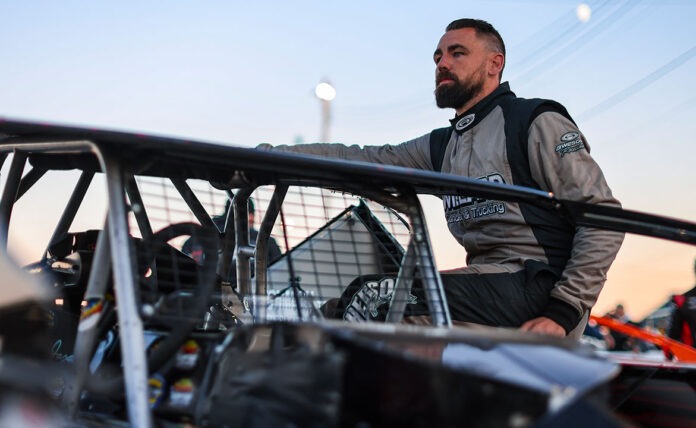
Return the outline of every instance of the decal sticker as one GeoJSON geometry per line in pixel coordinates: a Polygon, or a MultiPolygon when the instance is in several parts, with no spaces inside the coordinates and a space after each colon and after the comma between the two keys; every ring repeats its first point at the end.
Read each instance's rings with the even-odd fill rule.
{"type": "Polygon", "coordinates": [[[153,376],[148,379],[148,384],[149,394],[148,401],[151,408],[157,408],[160,404],[162,400],[166,386],[166,381],[162,375],[156,372],[153,376]]]}
{"type": "MultiPolygon", "coordinates": [[[[377,281],[373,281],[367,282],[353,295],[349,304],[346,309],[343,318],[348,321],[365,321],[378,319],[380,306],[390,304],[395,284],[395,278],[391,277],[387,277],[377,281]]],[[[415,304],[417,301],[417,297],[409,293],[407,304],[415,304]]]]}
{"type": "Polygon", "coordinates": [[[81,320],[95,314],[101,313],[103,309],[103,303],[101,299],[97,298],[93,298],[87,300],[83,310],[80,318],[81,320]]]}
{"type": "Polygon", "coordinates": [[[192,339],[189,339],[183,344],[177,353],[176,358],[176,368],[183,370],[189,370],[195,367],[200,353],[200,347],[196,341],[192,339]]]}
{"type": "Polygon", "coordinates": [[[562,158],[567,154],[579,151],[585,149],[585,146],[579,133],[574,131],[563,134],[560,138],[560,144],[556,145],[555,150],[560,156],[562,158]]]}
{"type": "Polygon", "coordinates": [[[463,130],[473,123],[475,119],[475,115],[476,114],[472,113],[458,120],[455,126],[456,131],[461,131],[463,130]]]}
{"type": "Polygon", "coordinates": [[[61,353],[62,349],[63,342],[60,338],[53,343],[53,344],[51,348],[51,353],[54,360],[55,361],[63,361],[70,360],[72,356],[73,355],[61,353]]]}
{"type": "Polygon", "coordinates": [[[195,389],[193,381],[189,378],[183,378],[174,383],[170,390],[169,399],[169,405],[176,408],[183,408],[190,405],[194,397],[194,393],[195,389]]]}

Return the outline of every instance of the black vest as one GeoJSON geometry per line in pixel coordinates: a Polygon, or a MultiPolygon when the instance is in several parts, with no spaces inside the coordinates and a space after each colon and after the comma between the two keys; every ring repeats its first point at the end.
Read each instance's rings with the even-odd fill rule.
{"type": "MultiPolygon", "coordinates": [[[[513,178],[512,184],[542,190],[532,177],[529,165],[528,148],[528,138],[529,128],[534,119],[544,112],[553,111],[561,114],[572,121],[566,109],[560,104],[551,100],[518,98],[510,93],[495,100],[495,105],[499,105],[503,111],[507,156],[513,178]]],[[[520,207],[525,221],[532,229],[537,240],[544,249],[550,265],[557,274],[561,273],[570,257],[575,228],[570,222],[555,212],[550,212],[542,208],[522,203],[520,207]]],[[[430,151],[433,170],[441,172],[446,149],[454,129],[452,126],[433,130],[430,135],[430,151]]]]}

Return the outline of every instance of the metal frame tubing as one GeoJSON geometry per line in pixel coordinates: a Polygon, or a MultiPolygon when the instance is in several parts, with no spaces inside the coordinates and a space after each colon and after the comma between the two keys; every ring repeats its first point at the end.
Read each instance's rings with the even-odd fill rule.
{"type": "Polygon", "coordinates": [[[7,180],[2,195],[0,202],[0,248],[6,252],[11,213],[15,202],[17,198],[18,191],[27,157],[26,153],[15,150],[7,180]]]}
{"type": "Polygon", "coordinates": [[[179,193],[185,201],[198,221],[205,227],[214,227],[217,231],[217,227],[209,214],[205,209],[193,191],[184,179],[170,178],[171,181],[179,193]]]}
{"type": "Polygon", "coordinates": [[[248,199],[254,189],[252,188],[239,189],[233,199],[232,204],[235,216],[234,220],[236,242],[235,251],[237,279],[237,289],[242,296],[247,296],[251,291],[251,277],[250,260],[254,254],[254,248],[250,246],[249,239],[248,208],[248,199]]]}
{"type": "Polygon", "coordinates": [[[46,169],[33,168],[22,178],[17,192],[16,201],[20,199],[25,193],[45,175],[47,171],[46,169]]]}
{"type": "Polygon", "coordinates": [[[386,318],[386,322],[391,323],[397,323],[401,322],[406,308],[407,300],[412,288],[416,266],[416,254],[415,243],[412,236],[407,249],[403,257],[402,263],[397,276],[395,287],[392,297],[389,310],[386,318]]]}
{"type": "Polygon", "coordinates": [[[136,182],[135,177],[131,175],[125,181],[125,187],[126,193],[130,202],[130,206],[141,234],[144,239],[149,239],[153,237],[153,232],[142,197],[136,182]]]}
{"type": "Polygon", "coordinates": [[[128,231],[128,223],[123,172],[118,160],[104,154],[104,159],[110,211],[108,217],[108,228],[114,277],[114,289],[118,303],[117,312],[122,341],[121,346],[127,403],[127,407],[130,423],[134,426],[147,428],[152,427],[152,417],[149,406],[148,371],[144,338],[143,325],[138,309],[138,300],[135,293],[136,282],[134,264],[131,255],[131,244],[128,231]]]}
{"type": "MultiPolygon", "coordinates": [[[[80,395],[85,384],[85,380],[88,374],[90,360],[97,341],[98,325],[105,312],[101,311],[89,317],[80,319],[74,349],[75,367],[76,371],[74,381],[67,395],[68,408],[72,416],[76,415],[78,408],[80,395]]],[[[92,266],[85,293],[84,300],[100,299],[105,305],[105,296],[111,273],[111,256],[109,239],[108,220],[97,240],[92,266]]]]}
{"type": "Polygon", "coordinates": [[[267,295],[267,265],[268,261],[266,255],[271,232],[279,213],[288,190],[288,185],[276,185],[274,192],[264,217],[259,228],[255,250],[255,293],[258,295],[267,295]]]}
{"type": "Polygon", "coordinates": [[[412,241],[414,245],[417,260],[416,263],[420,266],[424,291],[434,325],[450,327],[452,324],[449,309],[444,299],[444,289],[441,278],[434,263],[434,257],[421,205],[416,193],[404,195],[408,200],[408,216],[411,222],[412,232],[412,241]]]}
{"type": "MultiPolygon", "coordinates": [[[[76,184],[69,200],[58,223],[55,228],[48,245],[50,247],[59,237],[68,232],[82,203],[94,176],[94,172],[82,172],[76,184]]],[[[43,255],[46,256],[48,252],[48,247],[43,255]]]]}

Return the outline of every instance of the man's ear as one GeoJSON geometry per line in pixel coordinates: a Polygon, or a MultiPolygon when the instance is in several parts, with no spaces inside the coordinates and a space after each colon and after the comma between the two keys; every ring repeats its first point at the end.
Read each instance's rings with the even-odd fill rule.
{"type": "Polygon", "coordinates": [[[503,54],[499,52],[494,52],[490,54],[488,64],[489,66],[488,71],[489,75],[494,76],[498,76],[501,72],[504,66],[505,62],[505,58],[503,54]]]}

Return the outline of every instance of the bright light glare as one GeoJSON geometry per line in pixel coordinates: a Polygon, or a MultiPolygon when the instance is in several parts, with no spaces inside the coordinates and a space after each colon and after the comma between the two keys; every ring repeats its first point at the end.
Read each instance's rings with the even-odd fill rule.
{"type": "Polygon", "coordinates": [[[590,20],[592,12],[590,6],[584,3],[582,3],[577,6],[576,11],[576,15],[579,20],[584,23],[588,22],[590,20]]]}
{"type": "Polygon", "coordinates": [[[330,84],[326,82],[321,82],[316,86],[315,91],[316,96],[321,100],[330,101],[334,99],[336,95],[336,91],[334,87],[330,84]]]}

